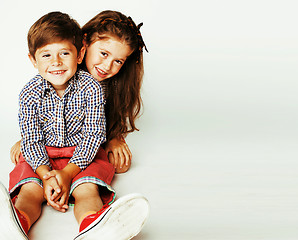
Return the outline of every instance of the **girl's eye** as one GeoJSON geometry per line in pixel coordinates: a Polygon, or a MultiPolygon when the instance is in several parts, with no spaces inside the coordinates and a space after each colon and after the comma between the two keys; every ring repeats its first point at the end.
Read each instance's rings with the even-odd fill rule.
{"type": "Polygon", "coordinates": [[[122,65],[123,63],[123,62],[119,60],[115,60],[115,61],[117,64],[122,65]]]}
{"type": "Polygon", "coordinates": [[[103,52],[101,52],[101,55],[105,57],[108,55],[107,53],[103,52]]]}

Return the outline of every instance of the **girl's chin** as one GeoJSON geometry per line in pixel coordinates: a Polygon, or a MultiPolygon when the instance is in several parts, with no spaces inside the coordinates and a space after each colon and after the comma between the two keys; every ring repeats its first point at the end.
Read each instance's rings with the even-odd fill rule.
{"type": "Polygon", "coordinates": [[[106,78],[107,77],[104,78],[100,77],[96,77],[95,79],[100,82],[101,81],[105,80],[106,78]]]}

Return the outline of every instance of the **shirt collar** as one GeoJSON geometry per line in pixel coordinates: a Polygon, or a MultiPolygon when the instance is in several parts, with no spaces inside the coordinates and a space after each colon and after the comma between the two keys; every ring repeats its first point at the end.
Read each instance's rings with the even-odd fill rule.
{"type": "MultiPolygon", "coordinates": [[[[68,81],[68,85],[66,89],[64,95],[71,91],[74,92],[78,87],[78,80],[77,73],[75,73],[75,75],[68,81]]],[[[45,79],[40,75],[39,74],[40,78],[41,84],[43,90],[43,94],[45,97],[47,93],[55,90],[51,84],[45,79]]]]}

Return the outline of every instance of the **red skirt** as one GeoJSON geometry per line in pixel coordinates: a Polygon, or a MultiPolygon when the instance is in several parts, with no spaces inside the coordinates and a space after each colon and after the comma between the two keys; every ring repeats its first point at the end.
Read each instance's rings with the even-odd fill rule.
{"type": "MultiPolygon", "coordinates": [[[[77,186],[83,183],[93,183],[99,185],[99,192],[102,200],[104,204],[110,204],[114,201],[115,197],[115,192],[110,185],[112,180],[115,173],[115,170],[113,166],[109,161],[106,153],[103,148],[99,148],[98,152],[91,164],[84,170],[79,173],[72,181],[70,192],[70,201],[73,200],[71,196],[72,193],[77,186]]],[[[19,161],[13,170],[10,174],[9,183],[9,191],[12,199],[16,196],[20,190],[21,186],[29,182],[34,182],[38,184],[42,187],[42,182],[38,175],[34,172],[29,164],[25,160],[21,154],[19,161]]],[[[63,147],[65,148],[50,147],[46,146],[46,148],[49,158],[53,170],[60,170],[64,168],[68,163],[73,154],[75,147],[63,147]]]]}

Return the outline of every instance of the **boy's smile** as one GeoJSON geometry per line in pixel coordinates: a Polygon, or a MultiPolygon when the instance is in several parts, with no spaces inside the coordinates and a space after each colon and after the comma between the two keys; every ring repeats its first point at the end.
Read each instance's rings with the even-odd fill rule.
{"type": "Polygon", "coordinates": [[[30,59],[34,66],[34,67],[38,69],[40,75],[49,82],[50,82],[60,97],[61,93],[63,94],[67,86],[70,79],[75,73],[77,69],[77,64],[82,61],[82,57],[78,56],[76,47],[68,40],[65,40],[60,42],[48,44],[40,48],[38,48],[35,54],[35,58],[29,55],[30,59]]]}

